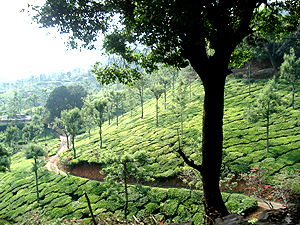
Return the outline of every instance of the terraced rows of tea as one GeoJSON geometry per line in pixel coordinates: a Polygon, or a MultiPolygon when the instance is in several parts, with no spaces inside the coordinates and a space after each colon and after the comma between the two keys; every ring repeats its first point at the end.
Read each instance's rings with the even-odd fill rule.
{"type": "Polygon", "coordinates": [[[283,83],[279,83],[279,87],[278,94],[281,100],[281,105],[277,107],[277,112],[270,117],[269,138],[269,152],[266,151],[266,120],[262,120],[254,124],[247,122],[243,117],[244,111],[248,103],[255,101],[256,96],[266,82],[258,81],[251,85],[251,97],[249,94],[246,85],[242,83],[237,83],[233,81],[227,84],[227,91],[225,99],[224,134],[224,148],[228,154],[229,159],[232,163],[232,167],[242,171],[257,164],[273,169],[271,173],[290,167],[300,168],[300,124],[299,109],[300,101],[296,99],[296,106],[294,111],[291,106],[291,87],[283,83]]]}
{"type": "MultiPolygon", "coordinates": [[[[282,105],[278,107],[278,112],[270,117],[270,132],[269,136],[270,150],[266,153],[266,121],[262,120],[254,124],[250,123],[242,117],[248,104],[254,101],[257,95],[266,83],[266,80],[257,80],[251,84],[251,95],[249,95],[247,81],[230,79],[226,82],[224,116],[224,149],[227,153],[227,159],[233,172],[238,173],[245,171],[257,163],[272,168],[272,173],[276,172],[283,168],[293,166],[300,169],[300,130],[299,105],[296,92],[296,105],[294,111],[290,105],[291,99],[291,87],[286,84],[280,83],[278,92],[282,101],[282,105]]],[[[104,163],[105,153],[113,151],[120,155],[126,152],[147,151],[153,159],[151,164],[146,167],[152,171],[155,178],[167,179],[176,176],[184,166],[183,161],[176,152],[178,148],[178,130],[180,134],[180,117],[175,115],[170,109],[165,109],[162,97],[159,103],[159,126],[155,127],[155,100],[151,100],[146,103],[144,110],[145,114],[143,119],[140,118],[140,107],[136,108],[132,116],[128,113],[120,117],[118,127],[114,122],[109,125],[105,123],[103,131],[103,148],[99,149],[99,129],[94,129],[90,141],[86,133],[76,138],[76,147],[79,158],[70,162],[71,167],[83,161],[91,163],[104,163]]],[[[201,139],[202,109],[204,94],[202,85],[196,80],[192,86],[192,95],[186,106],[183,118],[183,150],[192,159],[199,163],[201,158],[198,144],[201,139]]],[[[168,91],[167,106],[172,100],[172,92],[168,91]]]]}
{"type": "MultiPolygon", "coordinates": [[[[100,213],[108,213],[123,217],[124,199],[124,194],[122,185],[118,183],[112,183],[96,181],[78,177],[61,175],[54,172],[44,171],[39,171],[39,183],[40,203],[37,203],[34,176],[30,169],[31,160],[25,160],[21,153],[18,153],[11,159],[14,164],[11,173],[1,174],[0,183],[0,224],[28,224],[41,213],[46,220],[44,224],[67,224],[60,221],[68,220],[79,221],[83,223],[89,224],[91,216],[86,199],[83,193],[84,190],[88,195],[93,213],[97,218],[100,213]]],[[[155,216],[157,220],[162,219],[168,221],[178,222],[182,221],[193,220],[195,224],[200,224],[202,220],[203,205],[202,204],[202,192],[198,190],[191,191],[186,189],[152,187],[139,185],[128,185],[129,200],[128,205],[128,219],[134,215],[141,220],[151,214],[155,216]]],[[[240,194],[223,193],[222,196],[224,201],[232,212],[244,212],[255,209],[258,201],[240,194]]]]}
{"type": "MultiPolygon", "coordinates": [[[[230,79],[226,83],[224,115],[224,149],[227,165],[233,172],[238,173],[244,172],[256,163],[271,168],[273,173],[288,167],[295,167],[300,169],[300,124],[299,111],[300,101],[296,93],[295,111],[289,104],[291,100],[291,87],[286,84],[280,83],[278,92],[284,105],[278,107],[278,112],[272,115],[270,122],[270,148],[267,154],[266,149],[266,126],[263,120],[254,125],[243,119],[244,111],[249,103],[254,101],[266,81],[256,81],[251,84],[251,95],[249,95],[247,81],[230,79]]],[[[67,160],[69,166],[80,166],[82,162],[97,163],[104,167],[106,153],[123,154],[144,151],[149,154],[150,163],[144,165],[144,169],[151,172],[153,179],[165,181],[177,176],[186,167],[182,160],[177,153],[180,130],[180,117],[168,108],[172,100],[172,91],[168,91],[167,104],[166,110],[162,97],[159,101],[159,124],[156,128],[155,107],[155,100],[147,101],[144,105],[144,118],[141,120],[141,110],[138,105],[131,115],[130,111],[119,118],[119,126],[116,126],[115,118],[110,125],[106,121],[103,128],[103,147],[99,148],[99,130],[96,126],[91,133],[91,139],[86,132],[76,137],[75,145],[78,158],[73,159],[72,148],[60,154],[61,160],[67,160]]],[[[12,156],[12,173],[0,174],[0,220],[18,221],[23,214],[37,208],[44,208],[49,219],[74,218],[89,218],[89,213],[86,202],[82,192],[86,191],[90,196],[93,210],[97,213],[102,212],[110,212],[116,215],[121,215],[124,205],[122,191],[122,186],[116,187],[116,191],[111,192],[110,184],[71,176],[66,177],[52,172],[43,172],[39,173],[41,205],[37,205],[33,172],[30,171],[32,160],[26,160],[22,152],[12,156]]],[[[192,219],[196,221],[201,220],[201,199],[201,192],[191,192],[185,189],[167,189],[159,188],[151,189],[150,187],[132,184],[129,189],[130,195],[129,214],[142,216],[148,213],[154,214],[163,212],[166,220],[173,222],[192,219]]],[[[192,84],[192,91],[183,116],[183,151],[197,163],[201,162],[200,148],[202,116],[202,108],[204,96],[203,88],[198,80],[192,84]]],[[[256,202],[242,195],[230,194],[224,194],[224,199],[232,212],[241,211],[255,208],[256,202]]],[[[55,147],[51,148],[50,154],[55,155],[55,147]]],[[[53,142],[53,146],[58,145],[58,139],[53,142]]]]}

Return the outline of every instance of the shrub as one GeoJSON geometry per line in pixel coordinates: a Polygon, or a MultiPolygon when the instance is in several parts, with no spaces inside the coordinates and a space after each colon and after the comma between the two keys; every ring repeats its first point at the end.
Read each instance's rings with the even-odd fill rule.
{"type": "Polygon", "coordinates": [[[191,194],[191,197],[194,202],[194,203],[198,204],[202,204],[203,202],[203,192],[199,190],[193,190],[191,194]]]}
{"type": "Polygon", "coordinates": [[[182,203],[183,202],[190,197],[190,191],[186,189],[170,188],[169,187],[167,194],[168,198],[173,199],[178,199],[179,203],[182,203]]]}
{"type": "Polygon", "coordinates": [[[153,188],[149,191],[147,195],[149,199],[150,202],[154,202],[159,203],[163,201],[167,196],[167,190],[165,189],[159,188],[155,188],[155,187],[153,188]]]}
{"type": "Polygon", "coordinates": [[[167,201],[163,203],[162,202],[162,207],[160,211],[164,213],[164,214],[168,216],[172,216],[176,214],[177,212],[177,210],[179,203],[177,199],[171,199],[167,201]]]}
{"type": "Polygon", "coordinates": [[[225,204],[227,207],[230,213],[237,213],[239,214],[247,212],[245,211],[250,211],[256,209],[257,205],[257,200],[250,198],[240,194],[231,194],[228,199],[228,200],[225,204]]]}
{"type": "Polygon", "coordinates": [[[195,225],[198,225],[203,224],[204,220],[203,219],[203,210],[202,212],[198,212],[193,216],[192,220],[195,225]]]}
{"type": "Polygon", "coordinates": [[[291,169],[289,170],[284,170],[279,173],[275,175],[272,183],[272,187],[274,190],[273,196],[279,201],[285,203],[283,204],[287,204],[290,202],[299,203],[300,201],[300,170],[298,169],[291,169]]]}
{"type": "Polygon", "coordinates": [[[145,211],[150,213],[154,213],[159,207],[160,206],[156,203],[153,203],[152,202],[148,203],[145,207],[145,211]]]}

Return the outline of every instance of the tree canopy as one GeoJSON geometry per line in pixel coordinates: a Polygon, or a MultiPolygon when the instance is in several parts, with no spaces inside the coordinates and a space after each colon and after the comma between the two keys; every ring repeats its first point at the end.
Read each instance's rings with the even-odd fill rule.
{"type": "Polygon", "coordinates": [[[281,66],[281,78],[285,79],[287,82],[291,84],[293,89],[292,98],[292,106],[294,110],[294,105],[295,87],[296,81],[298,81],[300,77],[300,58],[296,59],[295,53],[293,48],[290,49],[290,54],[284,54],[284,61],[281,66]]]}
{"type": "Polygon", "coordinates": [[[49,110],[50,113],[49,118],[50,121],[53,121],[55,117],[60,117],[61,115],[61,111],[66,110],[72,109],[76,107],[78,107],[80,110],[83,105],[83,98],[87,96],[87,92],[85,90],[82,86],[77,85],[75,86],[60,86],[55,88],[50,94],[46,102],[45,107],[45,108],[49,110]]]}

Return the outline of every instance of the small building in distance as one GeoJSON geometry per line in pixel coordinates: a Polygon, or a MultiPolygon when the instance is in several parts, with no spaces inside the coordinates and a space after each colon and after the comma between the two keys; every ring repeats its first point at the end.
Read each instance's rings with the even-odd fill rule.
{"type": "Polygon", "coordinates": [[[7,124],[13,121],[20,122],[30,122],[32,119],[32,117],[24,113],[19,113],[21,114],[16,114],[14,118],[10,118],[6,116],[0,118],[0,123],[7,123],[7,124]]]}

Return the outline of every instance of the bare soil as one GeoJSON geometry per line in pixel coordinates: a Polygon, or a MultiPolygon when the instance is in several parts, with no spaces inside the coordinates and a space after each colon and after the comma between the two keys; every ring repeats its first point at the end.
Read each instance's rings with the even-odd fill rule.
{"type": "Polygon", "coordinates": [[[67,142],[66,137],[61,135],[60,138],[60,147],[58,151],[55,155],[50,158],[49,157],[45,160],[47,160],[47,164],[45,166],[49,171],[53,171],[58,173],[60,174],[67,175],[66,173],[58,168],[58,164],[59,160],[58,154],[62,152],[67,149],[67,142]]]}
{"type": "MultiPolygon", "coordinates": [[[[100,170],[102,169],[100,165],[91,165],[87,163],[83,163],[82,165],[76,165],[73,169],[69,171],[72,175],[83,177],[93,180],[103,181],[104,175],[100,174],[100,170]]],[[[61,174],[66,175],[66,173],[58,168],[59,159],[58,154],[66,150],[67,146],[66,137],[61,135],[60,138],[60,147],[58,151],[55,155],[50,158],[47,158],[48,163],[44,166],[50,171],[54,171],[61,174]]],[[[248,220],[255,218],[258,218],[263,210],[271,209],[266,203],[259,199],[258,199],[258,206],[256,210],[244,216],[248,220]]],[[[150,185],[169,186],[175,186],[179,187],[186,186],[181,180],[177,178],[178,179],[166,180],[158,182],[156,181],[150,185]]],[[[285,208],[284,206],[277,202],[271,202],[273,209],[285,208]]],[[[242,182],[238,182],[238,186],[236,187],[236,191],[240,192],[244,188],[242,182]]]]}

